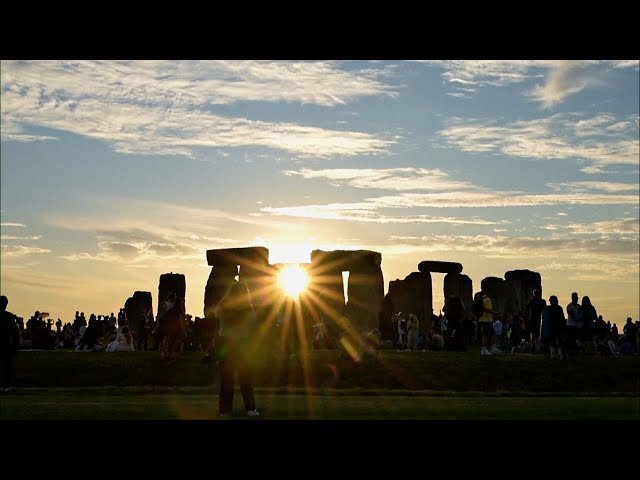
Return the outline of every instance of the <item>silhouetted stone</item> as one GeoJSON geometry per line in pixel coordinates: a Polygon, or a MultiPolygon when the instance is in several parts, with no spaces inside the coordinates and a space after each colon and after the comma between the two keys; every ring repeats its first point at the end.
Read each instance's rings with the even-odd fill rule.
{"type": "Polygon", "coordinates": [[[259,266],[268,265],[269,251],[266,247],[245,247],[243,248],[215,249],[207,250],[207,261],[209,265],[214,266],[230,265],[241,266],[247,265],[256,267],[259,266]]]}
{"type": "Polygon", "coordinates": [[[394,313],[401,312],[406,315],[413,313],[418,317],[421,331],[427,331],[431,325],[431,316],[433,312],[432,287],[432,281],[430,273],[414,272],[407,276],[404,280],[390,281],[388,295],[393,305],[394,313]]]}
{"type": "Polygon", "coordinates": [[[129,326],[135,333],[144,327],[148,314],[153,312],[152,303],[152,296],[151,292],[141,291],[135,291],[132,297],[129,297],[125,303],[124,308],[128,320],[129,326]]]}
{"type": "Polygon", "coordinates": [[[167,297],[170,292],[174,292],[177,297],[185,298],[186,294],[186,282],[185,275],[181,274],[168,273],[160,275],[158,301],[158,313],[162,312],[160,308],[161,304],[167,300],[167,297]]]}
{"type": "Polygon", "coordinates": [[[418,271],[425,273],[435,272],[442,273],[456,273],[458,274],[462,272],[463,268],[462,264],[454,262],[434,261],[421,261],[418,265],[418,271]]]}
{"type": "Polygon", "coordinates": [[[481,285],[482,291],[490,297],[493,305],[493,309],[499,313],[503,319],[509,314],[518,313],[515,291],[512,282],[506,282],[504,279],[496,277],[487,277],[482,280],[481,285]]]}
{"type": "Polygon", "coordinates": [[[238,267],[235,265],[222,265],[212,267],[205,289],[204,300],[204,314],[206,319],[210,320],[213,315],[213,309],[233,282],[238,274],[238,267]]]}
{"type": "Polygon", "coordinates": [[[527,321],[529,318],[529,312],[526,311],[526,306],[531,298],[534,290],[537,289],[541,289],[541,275],[537,272],[526,270],[514,270],[505,273],[505,279],[513,287],[515,298],[515,304],[514,309],[521,312],[527,321]]]}
{"type": "Polygon", "coordinates": [[[465,275],[454,273],[448,273],[444,278],[444,293],[445,299],[452,295],[459,296],[462,300],[466,309],[470,311],[473,299],[473,287],[471,278],[465,275]]]}
{"type": "Polygon", "coordinates": [[[254,308],[259,308],[273,301],[275,296],[279,294],[280,290],[278,287],[278,272],[273,266],[267,265],[258,265],[252,264],[241,265],[239,271],[239,280],[244,282],[249,290],[254,308]]]}
{"type": "Polygon", "coordinates": [[[378,316],[384,297],[384,284],[381,266],[369,265],[356,265],[349,272],[347,295],[348,299],[347,308],[347,316],[356,327],[367,332],[378,326],[378,316]]]}
{"type": "Polygon", "coordinates": [[[394,313],[394,309],[393,302],[388,293],[384,299],[381,309],[379,313],[379,323],[378,328],[381,334],[382,340],[393,340],[395,337],[393,326],[392,318],[394,313]]]}
{"type": "MultiPolygon", "coordinates": [[[[344,286],[342,271],[328,269],[326,264],[312,265],[308,272],[309,276],[308,292],[305,296],[305,311],[311,311],[314,323],[321,322],[327,323],[330,329],[342,315],[345,307],[344,286]]],[[[327,266],[334,267],[333,263],[327,266]]]]}

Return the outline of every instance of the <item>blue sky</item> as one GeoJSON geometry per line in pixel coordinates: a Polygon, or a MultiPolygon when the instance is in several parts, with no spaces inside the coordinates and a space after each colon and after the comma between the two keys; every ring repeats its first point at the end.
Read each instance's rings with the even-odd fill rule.
{"type": "MultiPolygon", "coordinates": [[[[503,275],[508,270],[525,267],[541,273],[545,298],[555,293],[566,306],[572,291],[590,296],[600,314],[621,325],[627,316],[639,318],[639,61],[431,61],[331,61],[305,62],[233,61],[2,61],[1,228],[2,293],[10,297],[9,309],[26,317],[38,309],[69,321],[76,309],[103,314],[119,309],[135,289],[157,293],[158,275],[170,271],[187,274],[187,309],[200,316],[207,272],[205,249],[257,245],[270,247],[273,262],[307,260],[311,248],[366,248],[382,252],[385,283],[415,271],[421,259],[460,261],[478,291],[482,277],[503,275]]],[[[442,304],[442,277],[434,274],[434,306],[442,304]]]]}

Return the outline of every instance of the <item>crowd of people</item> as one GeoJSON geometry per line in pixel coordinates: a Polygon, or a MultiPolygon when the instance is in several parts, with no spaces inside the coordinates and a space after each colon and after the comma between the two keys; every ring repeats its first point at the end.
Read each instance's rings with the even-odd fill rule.
{"type": "MultiPolygon", "coordinates": [[[[132,352],[138,350],[159,350],[161,359],[174,362],[184,350],[202,350],[206,352],[203,362],[215,358],[220,367],[221,377],[219,412],[227,416],[231,411],[235,375],[238,379],[248,416],[257,416],[251,377],[251,362],[256,344],[250,340],[258,326],[249,291],[244,283],[238,281],[231,285],[216,306],[213,318],[193,318],[185,313],[185,300],[171,292],[161,305],[156,319],[150,310],[128,320],[125,309],[120,309],[118,316],[91,314],[87,322],[84,312],[77,312],[73,321],[65,324],[59,319],[55,323],[37,310],[27,322],[7,311],[8,297],[1,296],[0,352],[3,362],[0,390],[4,392],[13,389],[11,378],[12,358],[19,349],[73,349],[77,351],[132,352]]],[[[504,314],[495,310],[491,297],[484,292],[477,293],[469,310],[459,296],[448,297],[440,314],[425,319],[412,312],[396,312],[391,315],[391,329],[382,325],[365,336],[363,344],[372,349],[427,350],[460,351],[478,345],[482,356],[504,353],[547,353],[552,357],[580,356],[586,354],[603,355],[634,355],[640,351],[640,323],[628,317],[621,333],[615,325],[599,316],[589,297],[584,295],[580,303],[578,293],[572,294],[570,303],[563,310],[556,296],[550,296],[548,305],[538,288],[522,311],[504,314]]],[[[324,323],[313,327],[311,343],[313,349],[339,348],[344,336],[324,323]]]]}
{"type": "Polygon", "coordinates": [[[442,350],[459,351],[480,344],[481,355],[493,355],[505,352],[516,353],[547,353],[554,359],[588,354],[601,355],[626,355],[637,354],[640,350],[640,322],[627,318],[622,331],[618,330],[617,325],[605,320],[597,312],[589,297],[584,295],[580,303],[578,294],[574,292],[565,312],[556,296],[549,296],[549,303],[543,299],[541,289],[536,289],[523,311],[504,314],[495,310],[491,298],[483,292],[476,294],[471,309],[467,310],[460,297],[454,296],[447,298],[443,309],[439,316],[433,315],[421,330],[416,314],[397,312],[392,316],[393,334],[382,339],[378,328],[368,334],[373,343],[380,348],[390,348],[404,350],[442,350]]]}

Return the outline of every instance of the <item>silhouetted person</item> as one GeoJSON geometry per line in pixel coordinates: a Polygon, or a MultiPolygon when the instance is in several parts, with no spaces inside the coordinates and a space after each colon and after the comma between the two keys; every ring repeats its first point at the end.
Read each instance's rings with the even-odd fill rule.
{"type": "Polygon", "coordinates": [[[559,306],[558,298],[552,295],[549,299],[550,304],[543,309],[542,316],[541,342],[550,346],[550,353],[552,358],[556,357],[563,358],[562,349],[562,339],[565,327],[565,323],[564,310],[559,306]]]}
{"type": "Polygon", "coordinates": [[[540,335],[541,319],[543,310],[546,306],[546,301],[542,298],[540,289],[534,289],[532,298],[531,298],[526,307],[529,313],[529,323],[527,327],[529,332],[532,349],[532,353],[535,353],[536,346],[540,335]]]}
{"type": "Polygon", "coordinates": [[[633,350],[637,352],[637,327],[633,322],[631,317],[626,318],[626,323],[623,329],[624,334],[626,340],[630,343],[633,350]]]}
{"type": "Polygon", "coordinates": [[[593,341],[597,318],[598,318],[597,313],[595,308],[592,304],[588,296],[584,296],[582,299],[582,305],[581,305],[583,321],[582,336],[580,339],[584,342],[588,343],[593,341]]]}
{"type": "Polygon", "coordinates": [[[166,360],[173,361],[177,359],[182,351],[184,338],[184,320],[185,312],[184,299],[176,296],[175,292],[170,292],[166,300],[162,306],[162,316],[159,315],[158,320],[160,326],[160,330],[164,338],[161,348],[161,358],[166,360]]]}
{"type": "Polygon", "coordinates": [[[444,314],[448,324],[448,334],[445,338],[445,347],[447,350],[460,351],[465,349],[465,341],[464,326],[467,320],[468,315],[463,302],[459,296],[450,296],[447,300],[444,307],[444,314]]]}
{"type": "Polygon", "coordinates": [[[0,297],[0,358],[2,362],[2,366],[0,374],[0,392],[8,392],[14,390],[13,381],[13,359],[19,348],[20,338],[19,328],[16,322],[16,318],[14,314],[6,310],[8,303],[8,298],[4,295],[0,297]]]}
{"type": "Polygon", "coordinates": [[[502,353],[501,351],[492,341],[495,337],[493,330],[493,315],[497,313],[493,308],[491,298],[485,294],[482,295],[483,309],[483,313],[478,320],[481,328],[482,338],[482,344],[481,355],[491,355],[495,353],[502,353]]]}
{"type": "Polygon", "coordinates": [[[232,413],[234,385],[234,375],[238,374],[241,391],[248,416],[258,416],[253,390],[251,361],[253,356],[252,347],[254,346],[251,340],[257,326],[257,320],[248,289],[242,281],[232,284],[215,308],[215,314],[220,322],[220,334],[216,340],[216,351],[220,364],[221,381],[220,385],[219,406],[220,415],[224,416],[232,413]]]}
{"type": "Polygon", "coordinates": [[[578,328],[582,328],[583,324],[582,313],[582,309],[578,301],[578,294],[574,291],[571,296],[572,302],[566,307],[567,315],[566,344],[567,353],[575,353],[577,346],[578,328]]]}

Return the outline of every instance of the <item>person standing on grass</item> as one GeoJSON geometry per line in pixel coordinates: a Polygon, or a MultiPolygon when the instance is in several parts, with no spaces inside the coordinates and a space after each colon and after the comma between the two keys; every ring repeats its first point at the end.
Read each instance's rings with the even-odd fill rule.
{"type": "Polygon", "coordinates": [[[0,359],[2,362],[2,367],[0,373],[0,392],[7,392],[15,390],[13,383],[13,359],[19,349],[20,341],[20,337],[19,328],[16,322],[16,316],[12,313],[6,310],[8,303],[8,298],[4,295],[0,297],[0,359]]]}
{"type": "Polygon", "coordinates": [[[532,297],[527,304],[526,308],[529,313],[529,321],[527,327],[529,332],[532,350],[532,353],[536,353],[536,349],[538,346],[538,342],[540,334],[542,312],[547,306],[546,301],[542,297],[541,289],[534,289],[532,297]]]}
{"type": "Polygon", "coordinates": [[[481,355],[489,355],[503,353],[491,340],[496,337],[493,334],[493,315],[497,313],[493,308],[491,298],[485,294],[482,295],[483,312],[479,319],[479,323],[481,328],[482,340],[482,344],[481,355]],[[487,348],[491,345],[491,349],[487,348]]]}
{"type": "Polygon", "coordinates": [[[581,329],[583,325],[583,319],[582,308],[578,301],[578,296],[577,292],[573,292],[571,296],[571,303],[567,305],[566,309],[567,313],[567,319],[566,340],[565,344],[567,353],[573,354],[577,351],[578,331],[579,327],[581,329]]]}
{"type": "Polygon", "coordinates": [[[251,341],[251,335],[257,327],[257,320],[248,289],[243,282],[239,281],[232,284],[222,298],[215,307],[215,315],[219,322],[220,334],[215,340],[215,349],[219,363],[221,376],[219,400],[219,412],[221,416],[229,416],[232,412],[235,373],[237,373],[246,410],[248,416],[258,416],[253,390],[252,373],[253,350],[251,341]]]}

